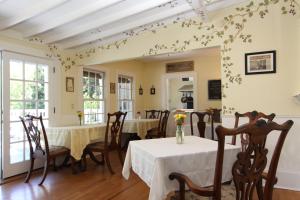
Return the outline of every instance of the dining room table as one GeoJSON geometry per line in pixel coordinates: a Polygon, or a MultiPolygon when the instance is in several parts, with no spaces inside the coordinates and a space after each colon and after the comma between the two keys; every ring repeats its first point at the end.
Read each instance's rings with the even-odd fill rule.
{"type": "MultiPolygon", "coordinates": [[[[182,173],[189,177],[195,184],[205,187],[213,184],[217,151],[219,142],[196,136],[185,136],[183,144],[177,144],[175,137],[155,139],[148,140],[130,141],[127,152],[122,172],[123,177],[128,180],[132,170],[135,173],[150,187],[149,200],[162,200],[166,198],[168,194],[172,191],[178,190],[179,186],[177,181],[171,181],[168,177],[170,173],[175,172],[182,173]]],[[[226,182],[232,179],[231,169],[236,157],[237,153],[240,152],[240,147],[228,144],[225,145],[222,182],[226,182]]]]}
{"type": "MultiPolygon", "coordinates": [[[[80,160],[83,151],[86,146],[91,143],[100,141],[104,141],[105,137],[106,128],[107,124],[105,123],[99,123],[97,124],[91,124],[68,126],[50,127],[46,128],[48,143],[51,145],[59,146],[63,146],[70,149],[70,153],[72,157],[76,160],[80,160]]],[[[131,120],[125,120],[123,127],[123,132],[132,133],[137,133],[141,138],[145,138],[146,134],[149,129],[157,127],[159,120],[157,119],[133,119],[131,120]]]]}

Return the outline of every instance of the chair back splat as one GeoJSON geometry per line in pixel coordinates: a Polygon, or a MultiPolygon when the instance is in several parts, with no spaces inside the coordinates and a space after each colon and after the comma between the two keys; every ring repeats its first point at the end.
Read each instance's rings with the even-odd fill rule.
{"type": "Polygon", "coordinates": [[[194,135],[193,118],[194,115],[196,115],[198,119],[197,125],[199,136],[203,138],[205,137],[206,122],[204,120],[205,116],[208,116],[208,118],[210,117],[210,113],[208,112],[191,112],[190,115],[190,121],[191,131],[191,135],[194,135]]]}
{"type": "Polygon", "coordinates": [[[159,110],[147,110],[145,111],[146,113],[146,119],[158,119],[160,117],[161,111],[159,110]]]}
{"type": "MultiPolygon", "coordinates": [[[[235,124],[234,126],[236,129],[239,125],[240,118],[248,118],[248,123],[255,123],[257,120],[262,119],[269,121],[271,121],[275,118],[275,114],[273,113],[267,115],[261,112],[253,111],[251,112],[247,112],[242,114],[237,112],[235,114],[235,124]]],[[[249,137],[247,134],[243,134],[243,132],[240,136],[241,140],[242,151],[244,151],[246,148],[249,142],[249,137]]],[[[236,145],[236,136],[233,136],[232,139],[232,144],[235,145],[236,145]]]]}

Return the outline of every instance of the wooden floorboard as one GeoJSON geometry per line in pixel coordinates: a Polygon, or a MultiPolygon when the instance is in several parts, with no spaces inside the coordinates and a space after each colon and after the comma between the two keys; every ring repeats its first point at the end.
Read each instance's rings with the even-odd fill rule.
{"type": "MultiPolygon", "coordinates": [[[[133,173],[131,173],[129,180],[125,180],[121,175],[122,168],[115,153],[112,157],[112,166],[116,173],[115,175],[110,175],[106,167],[89,162],[87,171],[74,175],[71,172],[71,168],[64,168],[55,172],[51,170],[43,186],[39,186],[37,185],[40,179],[41,171],[35,172],[29,184],[23,183],[25,175],[22,175],[11,179],[6,183],[0,186],[0,199],[7,200],[84,200],[148,200],[149,188],[140,178],[133,173]]],[[[300,200],[300,192],[276,189],[274,192],[274,196],[273,200],[300,200]]]]}

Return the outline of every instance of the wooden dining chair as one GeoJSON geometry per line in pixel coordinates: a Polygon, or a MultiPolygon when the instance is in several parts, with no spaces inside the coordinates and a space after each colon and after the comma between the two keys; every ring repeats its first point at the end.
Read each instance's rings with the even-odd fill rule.
{"type": "Polygon", "coordinates": [[[84,165],[84,169],[86,169],[86,155],[89,154],[91,159],[98,164],[102,164],[106,163],[107,166],[111,174],[115,174],[111,166],[109,155],[110,152],[116,150],[118,151],[119,158],[122,165],[123,165],[122,149],[121,145],[122,135],[123,126],[125,118],[126,118],[127,112],[121,112],[119,111],[111,114],[109,112],[107,115],[107,122],[104,141],[102,141],[90,144],[85,148],[83,153],[82,158],[84,165]],[[102,160],[100,161],[94,156],[93,152],[100,152],[102,157],[102,160]],[[112,118],[114,118],[113,122],[112,118]]]}
{"type": "Polygon", "coordinates": [[[263,196],[260,197],[260,200],[272,200],[273,184],[274,182],[280,155],[285,139],[289,131],[293,124],[293,121],[289,120],[284,123],[285,124],[280,125],[272,121],[267,122],[261,119],[253,123],[246,124],[234,129],[229,129],[219,126],[216,129],[218,137],[218,146],[215,169],[214,180],[212,187],[202,187],[193,183],[186,175],[174,172],[169,175],[169,179],[172,180],[176,179],[179,183],[179,200],[185,200],[185,185],[191,190],[191,192],[201,196],[210,197],[215,200],[221,200],[222,174],[224,154],[225,138],[227,136],[236,136],[245,133],[249,135],[249,144],[245,150],[237,154],[237,158],[232,167],[233,181],[235,186],[236,200],[247,200],[252,199],[255,186],[262,189],[261,182],[262,178],[262,174],[267,164],[267,155],[268,151],[264,146],[267,136],[271,133],[276,133],[280,130],[280,135],[278,138],[274,152],[271,158],[268,176],[265,185],[263,192],[263,196]]]}
{"type": "Polygon", "coordinates": [[[208,118],[212,115],[208,112],[191,112],[190,115],[190,121],[191,131],[191,135],[194,135],[193,118],[193,116],[195,116],[196,115],[198,119],[197,125],[198,131],[200,137],[205,138],[205,136],[206,122],[204,120],[205,116],[209,117],[208,118]]]}
{"type": "MultiPolygon", "coordinates": [[[[70,158],[70,150],[64,147],[58,146],[51,146],[48,144],[48,140],[47,136],[43,122],[42,116],[38,117],[30,115],[26,115],[25,117],[19,117],[22,123],[29,143],[30,153],[30,166],[25,180],[25,184],[29,182],[34,165],[34,161],[37,159],[41,159],[44,160],[44,168],[42,178],[39,185],[42,185],[47,175],[49,166],[51,161],[53,161],[53,166],[56,171],[56,158],[60,156],[65,156],[64,164],[66,164],[70,158]]],[[[72,158],[72,166],[73,172],[75,171],[74,166],[74,161],[72,158]]]]}
{"type": "MultiPolygon", "coordinates": [[[[275,114],[273,113],[267,115],[261,112],[253,111],[252,112],[240,113],[236,112],[235,115],[235,123],[234,127],[237,128],[239,125],[240,119],[243,118],[247,118],[249,124],[250,123],[255,123],[257,120],[262,119],[269,121],[271,121],[275,118],[275,114]]],[[[249,141],[249,137],[247,134],[243,134],[243,133],[240,135],[241,143],[242,150],[243,152],[248,145],[249,141]]],[[[232,139],[232,144],[235,145],[236,145],[236,136],[233,136],[232,139]]]]}
{"type": "Polygon", "coordinates": [[[159,123],[157,128],[154,128],[147,131],[146,139],[158,138],[162,138],[161,137],[165,138],[166,136],[166,130],[169,116],[170,112],[171,111],[166,110],[165,111],[161,111],[159,123]]]}
{"type": "Polygon", "coordinates": [[[161,112],[160,110],[148,110],[144,111],[146,112],[146,119],[159,119],[161,112]]]}

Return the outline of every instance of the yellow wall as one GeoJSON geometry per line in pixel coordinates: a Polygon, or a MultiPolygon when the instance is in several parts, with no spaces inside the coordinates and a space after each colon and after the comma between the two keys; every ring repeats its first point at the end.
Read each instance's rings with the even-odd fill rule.
{"type": "Polygon", "coordinates": [[[221,100],[208,100],[208,80],[215,79],[221,79],[221,61],[220,54],[216,54],[210,54],[200,55],[192,57],[182,60],[173,60],[161,62],[155,61],[157,62],[145,62],[145,71],[144,76],[145,88],[150,89],[152,85],[156,87],[156,95],[150,95],[149,92],[146,93],[144,101],[144,105],[146,109],[150,109],[152,107],[159,109],[163,108],[162,107],[162,93],[167,92],[162,90],[162,75],[166,75],[165,68],[166,63],[181,61],[192,60],[194,61],[194,70],[197,74],[198,104],[198,110],[204,110],[210,107],[221,108],[221,100]]]}

